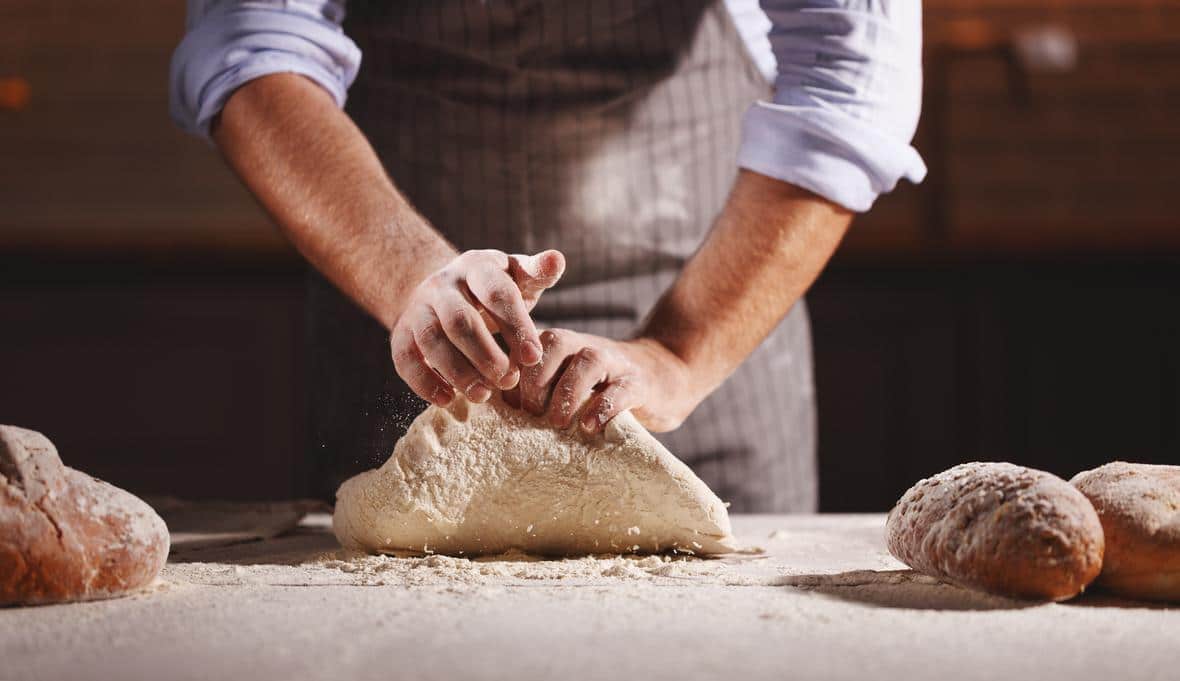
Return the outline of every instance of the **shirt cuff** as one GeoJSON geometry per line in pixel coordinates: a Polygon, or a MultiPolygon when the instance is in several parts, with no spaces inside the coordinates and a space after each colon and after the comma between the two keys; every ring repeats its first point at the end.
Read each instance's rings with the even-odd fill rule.
{"type": "Polygon", "coordinates": [[[225,13],[207,16],[186,35],[174,54],[171,67],[170,112],[173,119],[183,130],[207,139],[211,122],[218,115],[233,92],[248,81],[274,73],[298,73],[312,80],[328,92],[339,106],[343,107],[348,88],[356,77],[361,57],[360,50],[336,25],[306,16],[269,10],[239,9],[225,13]]]}
{"type": "Polygon", "coordinates": [[[855,212],[869,211],[878,195],[891,191],[902,177],[917,184],[925,177],[927,169],[917,151],[911,146],[845,113],[835,110],[757,102],[747,112],[744,119],[742,141],[738,157],[739,166],[804,188],[855,212]]]}

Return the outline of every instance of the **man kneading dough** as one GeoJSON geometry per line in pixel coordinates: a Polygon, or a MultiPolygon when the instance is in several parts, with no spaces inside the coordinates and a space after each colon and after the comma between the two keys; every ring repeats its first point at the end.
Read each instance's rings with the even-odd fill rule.
{"type": "Polygon", "coordinates": [[[627,409],[739,510],[773,512],[816,509],[815,422],[809,332],[802,296],[830,257],[855,214],[904,178],[919,182],[926,170],[911,145],[920,101],[920,4],[766,0],[611,3],[465,0],[350,2],[323,0],[298,1],[189,0],[188,32],[173,57],[172,114],[185,129],[211,140],[315,270],[309,299],[313,457],[336,457],[322,476],[326,494],[344,477],[384,460],[417,407],[402,398],[411,392],[435,405],[486,402],[502,390],[510,403],[559,429],[576,426],[594,434],[627,409]]]}

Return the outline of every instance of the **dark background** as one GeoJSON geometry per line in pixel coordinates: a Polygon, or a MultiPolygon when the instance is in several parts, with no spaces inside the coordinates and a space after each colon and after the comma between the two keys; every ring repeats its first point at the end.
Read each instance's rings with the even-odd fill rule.
{"type": "MultiPolygon", "coordinates": [[[[1068,475],[1112,459],[1180,463],[1180,225],[1174,211],[1180,152],[1180,0],[933,0],[926,2],[926,103],[917,143],[932,172],[922,187],[905,186],[856,223],[843,249],[809,296],[814,324],[821,432],[822,508],[829,511],[883,511],[916,479],[966,460],[1000,458],[1068,475]]],[[[299,496],[311,489],[302,441],[303,267],[211,149],[172,128],[166,114],[167,61],[183,27],[183,3],[123,0],[4,0],[0,5],[0,421],[42,430],[56,442],[68,463],[140,493],[245,499],[299,496]]]]}

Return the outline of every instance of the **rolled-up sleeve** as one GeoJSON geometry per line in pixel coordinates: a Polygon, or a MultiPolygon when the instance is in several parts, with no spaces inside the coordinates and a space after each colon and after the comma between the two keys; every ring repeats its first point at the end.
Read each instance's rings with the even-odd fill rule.
{"type": "Polygon", "coordinates": [[[773,24],[769,36],[777,64],[773,101],[758,101],[745,115],[739,166],[800,186],[854,211],[867,211],[879,195],[892,190],[901,178],[920,183],[927,171],[923,161],[911,144],[921,106],[921,10],[919,0],[762,0],[762,7],[773,24]]]}
{"type": "Polygon", "coordinates": [[[344,33],[341,26],[344,14],[343,0],[189,0],[185,36],[173,54],[170,72],[170,113],[175,122],[186,131],[208,138],[210,124],[234,90],[251,80],[268,74],[286,72],[302,74],[328,91],[340,106],[344,106],[347,90],[355,78],[360,64],[360,50],[344,33]]]}

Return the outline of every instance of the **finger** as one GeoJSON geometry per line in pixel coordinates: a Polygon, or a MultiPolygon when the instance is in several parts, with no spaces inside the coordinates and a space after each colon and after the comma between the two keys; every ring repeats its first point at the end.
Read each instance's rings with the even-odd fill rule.
{"type": "Polygon", "coordinates": [[[544,330],[539,336],[543,349],[542,361],[532,366],[523,368],[521,372],[520,387],[522,408],[535,415],[543,415],[548,401],[551,383],[561,372],[568,357],[562,335],[554,330],[544,330]]]}
{"type": "Polygon", "coordinates": [[[537,330],[529,314],[519,289],[514,281],[503,271],[484,267],[475,269],[467,276],[467,284],[472,294],[493,319],[509,347],[512,360],[518,365],[531,366],[540,361],[542,352],[537,330]]]}
{"type": "Polygon", "coordinates": [[[446,407],[453,399],[453,390],[428,364],[413,338],[412,332],[399,326],[391,336],[391,353],[396,372],[401,378],[419,397],[439,406],[446,407]]]}
{"type": "Polygon", "coordinates": [[[502,391],[501,395],[505,403],[514,408],[518,409],[522,408],[519,388],[516,388],[502,391]]]}
{"type": "Polygon", "coordinates": [[[477,310],[461,295],[454,293],[433,306],[435,315],[440,322],[447,338],[482,376],[486,384],[504,389],[510,388],[517,382],[512,375],[513,369],[508,357],[499,346],[477,310]]]}
{"type": "Polygon", "coordinates": [[[611,382],[592,397],[583,414],[580,423],[583,430],[590,433],[600,432],[608,422],[620,413],[637,405],[631,379],[627,377],[622,377],[611,382]]]}
{"type": "Polygon", "coordinates": [[[492,396],[492,389],[483,382],[480,374],[471,363],[449,339],[440,322],[434,314],[429,314],[417,325],[413,333],[414,339],[427,364],[440,374],[451,387],[462,392],[473,402],[485,402],[492,396]]]}
{"type": "Polygon", "coordinates": [[[543,291],[555,285],[564,273],[565,265],[564,255],[559,251],[550,249],[532,256],[518,254],[509,256],[508,272],[516,284],[527,302],[535,302],[543,291]]]}
{"type": "Polygon", "coordinates": [[[562,429],[568,428],[581,407],[588,401],[597,385],[607,380],[608,374],[600,352],[594,348],[583,348],[571,357],[568,365],[553,389],[548,410],[548,417],[551,424],[562,429]]]}

